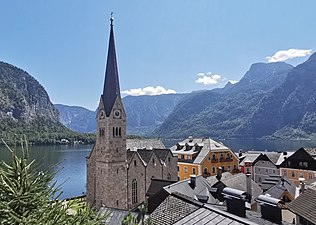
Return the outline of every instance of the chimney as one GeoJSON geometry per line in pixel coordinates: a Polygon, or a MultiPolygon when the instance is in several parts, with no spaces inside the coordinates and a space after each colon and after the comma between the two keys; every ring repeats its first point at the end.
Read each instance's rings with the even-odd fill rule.
{"type": "Polygon", "coordinates": [[[278,224],[282,224],[282,211],[281,211],[284,204],[284,203],[282,200],[274,198],[264,195],[259,195],[257,201],[260,204],[261,208],[261,212],[262,218],[274,223],[278,224]]]}
{"type": "Polygon", "coordinates": [[[303,194],[305,190],[305,179],[303,178],[299,178],[300,184],[300,193],[303,194]]]}
{"type": "Polygon", "coordinates": [[[196,175],[190,175],[190,186],[193,190],[196,186],[196,175]]]}
{"type": "Polygon", "coordinates": [[[250,196],[249,197],[248,202],[251,203],[252,195],[252,182],[251,175],[252,174],[248,173],[246,175],[246,182],[247,192],[250,196]]]}
{"type": "Polygon", "coordinates": [[[216,176],[216,177],[218,180],[219,182],[221,180],[222,176],[222,169],[223,171],[222,167],[218,167],[218,172],[216,176]]]}
{"type": "Polygon", "coordinates": [[[241,157],[242,155],[243,154],[241,149],[240,148],[238,156],[241,157]]]}
{"type": "Polygon", "coordinates": [[[283,155],[287,155],[287,152],[285,151],[284,150],[283,155]]]}
{"type": "Polygon", "coordinates": [[[242,217],[246,217],[246,209],[245,205],[246,199],[246,192],[231,188],[225,187],[227,188],[224,188],[222,193],[224,196],[224,197],[226,200],[227,211],[235,215],[242,217]]]}

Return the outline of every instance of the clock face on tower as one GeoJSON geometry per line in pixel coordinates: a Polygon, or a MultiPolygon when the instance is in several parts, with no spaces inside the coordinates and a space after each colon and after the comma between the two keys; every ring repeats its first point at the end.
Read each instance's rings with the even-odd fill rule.
{"type": "Polygon", "coordinates": [[[116,119],[120,119],[122,114],[121,111],[122,110],[116,109],[115,108],[113,115],[114,118],[116,119]]]}
{"type": "Polygon", "coordinates": [[[104,110],[101,110],[99,115],[100,119],[103,119],[105,117],[105,113],[104,110]]]}

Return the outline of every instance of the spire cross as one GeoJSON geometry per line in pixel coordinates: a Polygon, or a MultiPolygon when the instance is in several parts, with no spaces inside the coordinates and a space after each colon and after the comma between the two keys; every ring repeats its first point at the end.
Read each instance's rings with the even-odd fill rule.
{"type": "Polygon", "coordinates": [[[113,16],[113,12],[111,12],[110,23],[111,26],[113,26],[113,22],[114,20],[113,16]]]}

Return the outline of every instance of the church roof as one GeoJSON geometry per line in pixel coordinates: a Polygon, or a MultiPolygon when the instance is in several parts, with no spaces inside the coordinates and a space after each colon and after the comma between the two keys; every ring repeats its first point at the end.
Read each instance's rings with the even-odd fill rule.
{"type": "Polygon", "coordinates": [[[120,97],[120,92],[117,63],[114,38],[113,23],[113,19],[111,16],[111,23],[110,34],[108,52],[106,68],[105,75],[105,79],[103,93],[101,97],[102,97],[106,114],[107,118],[109,116],[112,110],[115,101],[117,97],[120,97]]]}
{"type": "Polygon", "coordinates": [[[134,151],[138,149],[145,149],[143,148],[150,149],[155,149],[153,148],[160,149],[165,149],[165,147],[161,140],[159,139],[142,139],[138,138],[140,139],[127,139],[126,145],[127,147],[127,149],[129,149],[132,151],[134,151]]]}

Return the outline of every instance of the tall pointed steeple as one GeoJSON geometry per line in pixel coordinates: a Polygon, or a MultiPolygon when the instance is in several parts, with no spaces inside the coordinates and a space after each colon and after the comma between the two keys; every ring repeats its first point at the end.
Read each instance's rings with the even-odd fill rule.
{"type": "Polygon", "coordinates": [[[113,19],[112,14],[111,12],[110,25],[110,34],[108,52],[106,69],[105,74],[105,79],[103,92],[102,99],[103,99],[106,116],[108,117],[112,111],[113,105],[118,95],[120,97],[120,91],[118,73],[118,72],[115,47],[114,37],[113,24],[113,19]]]}

